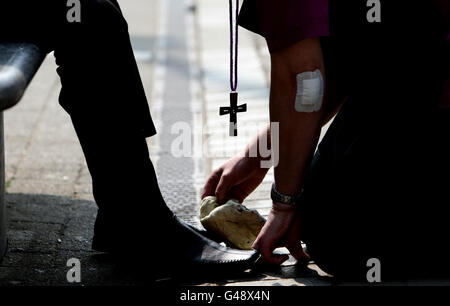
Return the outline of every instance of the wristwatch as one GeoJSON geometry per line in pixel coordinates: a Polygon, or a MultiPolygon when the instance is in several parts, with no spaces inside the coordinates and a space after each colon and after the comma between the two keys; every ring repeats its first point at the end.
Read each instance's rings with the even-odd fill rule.
{"type": "Polygon", "coordinates": [[[296,202],[301,195],[303,191],[303,189],[297,194],[293,196],[286,195],[281,193],[276,189],[275,184],[274,182],[272,185],[271,193],[271,197],[272,201],[280,203],[294,206],[296,203],[296,202]]]}

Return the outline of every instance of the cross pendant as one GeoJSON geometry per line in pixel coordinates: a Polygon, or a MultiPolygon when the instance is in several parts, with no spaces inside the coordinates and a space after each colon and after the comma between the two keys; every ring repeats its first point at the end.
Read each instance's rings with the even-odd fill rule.
{"type": "Polygon", "coordinates": [[[247,104],[237,105],[238,97],[238,93],[234,91],[230,93],[230,106],[228,107],[220,107],[220,115],[230,115],[230,120],[229,135],[232,136],[237,136],[237,113],[242,112],[246,112],[247,110],[247,104]]]}

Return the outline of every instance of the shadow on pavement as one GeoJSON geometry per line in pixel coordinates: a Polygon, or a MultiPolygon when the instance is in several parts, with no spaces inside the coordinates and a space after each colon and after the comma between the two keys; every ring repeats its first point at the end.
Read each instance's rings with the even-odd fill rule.
{"type": "MultiPolygon", "coordinates": [[[[196,273],[195,269],[168,275],[160,274],[156,281],[146,262],[138,264],[139,272],[150,271],[136,274],[136,270],[130,270],[127,265],[120,264],[110,255],[96,252],[91,250],[91,244],[97,208],[94,202],[87,200],[43,194],[7,194],[6,199],[8,219],[8,232],[9,248],[6,256],[0,266],[0,285],[14,286],[29,285],[89,285],[148,285],[167,286],[183,284],[201,284],[222,285],[226,284],[301,278],[319,278],[317,272],[308,268],[291,264],[280,267],[267,266],[261,265],[243,272],[220,271],[214,274],[196,273]],[[67,265],[67,261],[72,258],[80,260],[81,270],[81,283],[69,283],[66,276],[71,267],[67,265]]],[[[167,263],[167,271],[170,271],[170,263],[167,263]]]]}

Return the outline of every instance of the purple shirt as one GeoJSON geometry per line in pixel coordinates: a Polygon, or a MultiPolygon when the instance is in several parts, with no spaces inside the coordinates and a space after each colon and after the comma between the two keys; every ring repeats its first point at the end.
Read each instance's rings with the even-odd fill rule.
{"type": "Polygon", "coordinates": [[[244,0],[239,17],[239,23],[242,27],[259,34],[265,37],[270,51],[275,52],[283,49],[297,42],[307,38],[325,36],[329,36],[328,0],[283,0],[282,5],[278,1],[272,0],[244,0]]]}
{"type": "MultiPolygon", "coordinates": [[[[328,0],[285,0],[281,1],[269,0],[244,0],[239,17],[239,24],[243,27],[251,31],[262,35],[266,39],[270,52],[274,52],[279,51],[304,39],[308,38],[326,36],[330,36],[329,13],[328,0]]],[[[450,27],[450,5],[448,0],[434,0],[438,5],[442,13],[442,18],[443,26],[450,27]]],[[[442,90],[440,105],[441,108],[450,108],[450,79],[447,74],[447,80],[442,90]]],[[[450,50],[450,33],[447,32],[447,49],[450,50]]],[[[450,65],[448,68],[450,74],[450,65]]]]}

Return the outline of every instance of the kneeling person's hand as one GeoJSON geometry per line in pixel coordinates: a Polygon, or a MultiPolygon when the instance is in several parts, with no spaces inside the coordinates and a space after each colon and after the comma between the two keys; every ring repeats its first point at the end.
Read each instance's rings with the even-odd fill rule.
{"type": "Polygon", "coordinates": [[[207,181],[202,195],[202,199],[208,196],[216,196],[219,203],[222,204],[229,199],[236,199],[242,203],[246,197],[258,187],[267,173],[269,169],[263,168],[260,167],[260,159],[242,156],[235,156],[213,172],[207,181]]]}
{"type": "Polygon", "coordinates": [[[294,207],[279,203],[273,203],[273,205],[266,222],[253,245],[254,249],[260,252],[265,261],[271,264],[281,264],[289,258],[288,255],[279,255],[272,252],[279,247],[286,247],[294,258],[298,261],[304,260],[308,260],[309,256],[302,249],[300,238],[300,219],[294,207]]]}

